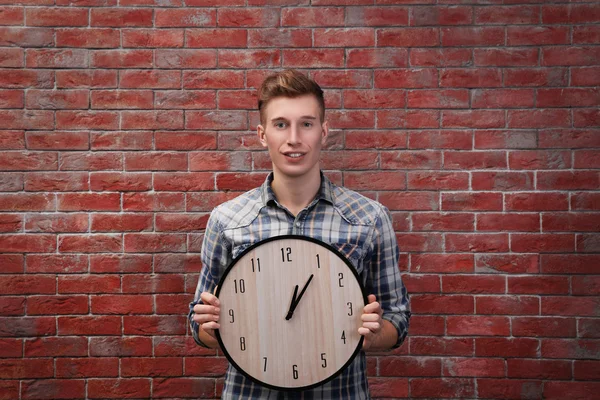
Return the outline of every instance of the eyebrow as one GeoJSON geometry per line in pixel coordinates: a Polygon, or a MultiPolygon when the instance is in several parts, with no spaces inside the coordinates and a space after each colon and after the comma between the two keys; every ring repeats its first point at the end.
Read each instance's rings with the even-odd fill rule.
{"type": "MultiPolygon", "coordinates": [[[[308,115],[304,116],[301,116],[300,119],[306,119],[313,120],[317,120],[317,117],[312,116],[308,115]]],[[[272,118],[271,121],[277,121],[282,120],[287,121],[288,119],[284,117],[274,117],[276,118],[272,118]]]]}

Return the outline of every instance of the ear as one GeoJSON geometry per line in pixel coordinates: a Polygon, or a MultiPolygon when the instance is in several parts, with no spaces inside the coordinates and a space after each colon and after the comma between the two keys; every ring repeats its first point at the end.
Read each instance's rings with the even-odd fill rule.
{"type": "Polygon", "coordinates": [[[257,135],[263,147],[267,148],[266,136],[265,138],[266,132],[263,126],[262,125],[258,125],[257,128],[257,135]]]}
{"type": "Polygon", "coordinates": [[[326,144],[326,141],[329,133],[328,129],[328,123],[326,120],[322,125],[322,135],[321,144],[324,145],[326,144]]]}

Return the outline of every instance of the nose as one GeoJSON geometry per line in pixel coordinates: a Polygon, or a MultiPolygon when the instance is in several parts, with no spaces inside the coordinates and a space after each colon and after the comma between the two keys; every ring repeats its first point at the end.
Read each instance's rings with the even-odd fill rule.
{"type": "Polygon", "coordinates": [[[299,135],[299,130],[297,124],[294,123],[290,125],[290,131],[288,137],[287,143],[291,146],[293,146],[299,144],[300,140],[299,135]]]}

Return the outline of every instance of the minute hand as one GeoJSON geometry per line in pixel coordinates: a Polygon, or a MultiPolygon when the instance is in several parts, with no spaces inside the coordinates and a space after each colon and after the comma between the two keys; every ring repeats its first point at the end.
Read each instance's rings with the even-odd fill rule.
{"type": "Polygon", "coordinates": [[[311,274],[311,275],[297,298],[296,298],[295,302],[293,301],[289,311],[286,317],[286,321],[292,318],[293,314],[294,311],[305,292],[311,281],[314,275],[315,274],[311,274]]]}

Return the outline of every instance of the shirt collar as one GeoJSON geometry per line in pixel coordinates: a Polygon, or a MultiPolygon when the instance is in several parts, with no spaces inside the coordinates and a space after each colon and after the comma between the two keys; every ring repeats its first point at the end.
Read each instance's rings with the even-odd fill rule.
{"type": "MultiPolygon", "coordinates": [[[[321,171],[320,174],[321,180],[321,184],[319,190],[312,203],[318,200],[323,200],[327,201],[332,204],[334,204],[334,185],[321,171]]],[[[276,202],[274,203],[279,204],[275,195],[271,187],[274,176],[273,172],[270,172],[261,187],[263,204],[267,205],[271,202],[276,202]]]]}

